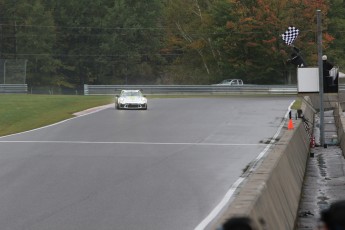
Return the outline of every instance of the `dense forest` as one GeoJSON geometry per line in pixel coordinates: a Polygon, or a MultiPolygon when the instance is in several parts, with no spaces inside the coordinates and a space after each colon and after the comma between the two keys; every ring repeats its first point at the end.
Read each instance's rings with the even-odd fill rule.
{"type": "Polygon", "coordinates": [[[291,25],[299,29],[300,33],[294,44],[300,50],[308,66],[317,66],[316,10],[320,9],[322,13],[323,41],[323,52],[327,54],[332,62],[341,67],[345,65],[343,55],[345,47],[343,35],[345,27],[345,1],[339,0],[154,0],[0,0],[0,50],[1,60],[26,60],[26,82],[32,86],[55,86],[69,88],[75,88],[87,84],[212,84],[226,78],[242,78],[246,83],[265,84],[288,84],[297,68],[287,62],[292,52],[292,47],[285,44],[280,35],[291,25]]]}

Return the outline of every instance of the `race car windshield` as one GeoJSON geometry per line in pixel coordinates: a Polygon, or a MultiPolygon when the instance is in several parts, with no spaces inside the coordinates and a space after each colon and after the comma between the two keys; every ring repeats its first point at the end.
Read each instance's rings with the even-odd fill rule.
{"type": "Polygon", "coordinates": [[[124,92],[123,91],[122,96],[141,96],[141,93],[136,91],[132,91],[134,92],[124,92]]]}

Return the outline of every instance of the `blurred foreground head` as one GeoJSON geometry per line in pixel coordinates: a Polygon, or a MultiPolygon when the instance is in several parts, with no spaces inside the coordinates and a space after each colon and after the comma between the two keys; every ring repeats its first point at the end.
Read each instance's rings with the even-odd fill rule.
{"type": "Polygon", "coordinates": [[[331,230],[345,230],[345,200],[341,200],[343,201],[338,201],[334,203],[327,209],[321,212],[321,220],[325,225],[326,229],[331,230]]]}
{"type": "Polygon", "coordinates": [[[221,230],[255,230],[258,228],[255,228],[253,221],[248,217],[232,217],[225,222],[220,229],[221,230]]]}

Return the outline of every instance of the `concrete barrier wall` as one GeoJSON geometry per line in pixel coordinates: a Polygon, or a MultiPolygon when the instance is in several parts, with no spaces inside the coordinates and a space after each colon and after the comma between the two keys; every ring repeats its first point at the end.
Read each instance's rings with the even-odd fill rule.
{"type": "Polygon", "coordinates": [[[336,107],[334,111],[336,127],[337,127],[338,140],[344,156],[345,158],[345,116],[343,115],[343,111],[342,107],[345,105],[339,103],[337,107],[336,107]]]}
{"type": "MultiPolygon", "coordinates": [[[[338,94],[334,93],[325,93],[323,96],[323,104],[324,110],[331,110],[335,107],[338,102],[338,94]]],[[[309,97],[314,108],[315,109],[319,111],[320,107],[320,96],[318,93],[314,93],[307,96],[309,97]]]]}
{"type": "MultiPolygon", "coordinates": [[[[306,166],[309,153],[309,147],[310,141],[301,119],[295,121],[294,130],[285,130],[280,140],[273,148],[262,162],[258,169],[251,175],[250,175],[238,194],[229,207],[213,227],[214,229],[229,218],[233,216],[248,216],[252,218],[261,229],[269,229],[290,230],[294,228],[298,209],[306,166]]],[[[312,110],[303,103],[302,108],[304,114],[309,120],[313,121],[314,117],[312,110]]]]}

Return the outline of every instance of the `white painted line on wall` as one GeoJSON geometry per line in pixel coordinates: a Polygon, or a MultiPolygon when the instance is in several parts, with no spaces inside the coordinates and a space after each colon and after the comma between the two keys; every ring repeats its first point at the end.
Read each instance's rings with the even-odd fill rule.
{"type": "MultiPolygon", "coordinates": [[[[230,204],[230,201],[236,190],[240,184],[244,181],[246,177],[241,177],[236,180],[236,182],[232,185],[218,205],[213,209],[207,217],[203,220],[201,222],[194,230],[203,230],[211,224],[211,222],[215,220],[225,208],[226,207],[230,204]]],[[[277,132],[275,134],[268,145],[265,148],[258,156],[254,161],[250,169],[250,172],[254,171],[255,168],[259,161],[263,158],[274,143],[276,138],[278,137],[282,129],[286,122],[287,117],[291,109],[291,107],[295,101],[293,101],[289,106],[283,120],[278,128],[277,132]]]]}

